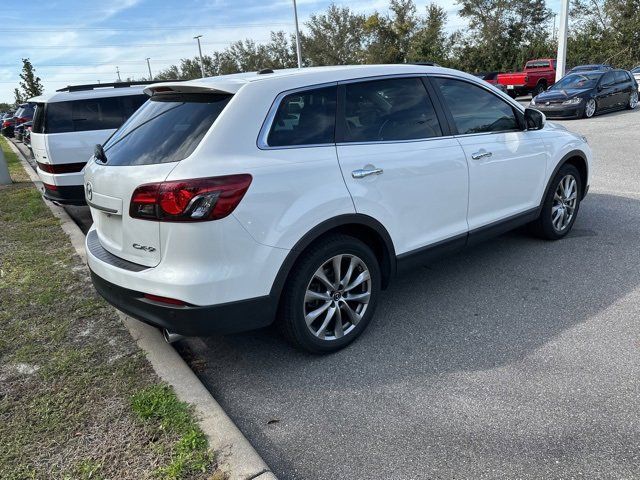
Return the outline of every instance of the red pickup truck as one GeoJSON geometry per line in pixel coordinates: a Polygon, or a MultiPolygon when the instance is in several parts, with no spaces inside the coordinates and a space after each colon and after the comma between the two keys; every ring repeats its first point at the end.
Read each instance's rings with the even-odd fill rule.
{"type": "Polygon", "coordinates": [[[530,94],[534,97],[555,83],[556,67],[556,59],[535,59],[527,62],[523,71],[514,73],[502,73],[498,75],[497,82],[502,85],[507,89],[507,93],[514,98],[518,96],[530,94]]]}

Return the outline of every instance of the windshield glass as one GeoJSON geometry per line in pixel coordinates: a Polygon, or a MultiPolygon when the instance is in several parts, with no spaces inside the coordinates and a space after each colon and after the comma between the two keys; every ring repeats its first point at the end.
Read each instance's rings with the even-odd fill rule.
{"type": "Polygon", "coordinates": [[[594,88],[602,75],[601,73],[577,73],[575,74],[571,74],[566,76],[554,84],[550,89],[556,90],[569,89],[581,89],[594,88]]]}
{"type": "Polygon", "coordinates": [[[104,144],[104,150],[108,165],[146,165],[179,161],[189,156],[195,149],[231,98],[230,94],[202,94],[165,94],[152,97],[104,144]]]}
{"type": "Polygon", "coordinates": [[[630,71],[633,73],[640,73],[640,66],[634,68],[630,71]]]}

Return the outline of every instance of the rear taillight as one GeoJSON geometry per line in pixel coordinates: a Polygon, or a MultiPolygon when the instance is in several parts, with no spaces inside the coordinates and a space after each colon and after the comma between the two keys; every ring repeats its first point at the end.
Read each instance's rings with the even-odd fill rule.
{"type": "Polygon", "coordinates": [[[21,123],[27,122],[30,119],[23,117],[17,117],[16,120],[16,124],[21,123]]]}
{"type": "Polygon", "coordinates": [[[57,189],[59,188],[55,185],[44,183],[43,184],[44,188],[48,190],[55,191],[59,190],[57,189]]]}
{"type": "Polygon", "coordinates": [[[2,123],[2,128],[7,127],[11,125],[11,122],[7,120],[2,123]]]}
{"type": "Polygon", "coordinates": [[[54,165],[37,162],[38,168],[43,171],[49,173],[55,174],[74,173],[82,171],[87,162],[74,163],[54,165]]]}
{"type": "Polygon", "coordinates": [[[233,175],[199,179],[172,181],[142,185],[133,192],[130,205],[129,213],[132,218],[161,221],[176,222],[190,222],[216,220],[227,216],[237,207],[250,185],[253,178],[248,174],[233,175]]]}

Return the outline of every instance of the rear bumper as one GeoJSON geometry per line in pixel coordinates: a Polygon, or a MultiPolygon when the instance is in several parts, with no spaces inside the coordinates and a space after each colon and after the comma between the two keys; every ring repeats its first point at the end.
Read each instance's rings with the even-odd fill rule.
{"type": "Polygon", "coordinates": [[[275,315],[276,302],[269,296],[260,297],[210,306],[171,306],[148,300],[144,297],[143,293],[123,288],[105,280],[91,271],[92,280],[95,288],[102,297],[119,310],[130,316],[153,326],[166,329],[171,332],[187,336],[203,336],[215,334],[228,334],[251,330],[267,326],[272,322],[275,315]]]}
{"type": "Polygon", "coordinates": [[[44,188],[44,197],[49,200],[60,204],[71,205],[86,205],[84,190],[83,185],[78,186],[55,186],[55,190],[45,187],[44,188]]]}

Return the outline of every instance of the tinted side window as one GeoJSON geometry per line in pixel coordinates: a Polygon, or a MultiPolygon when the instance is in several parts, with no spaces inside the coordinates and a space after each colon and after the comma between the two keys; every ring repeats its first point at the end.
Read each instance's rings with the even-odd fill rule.
{"type": "Polygon", "coordinates": [[[121,110],[123,118],[123,121],[127,119],[150,98],[146,95],[142,94],[143,95],[134,95],[122,97],[119,97],[119,101],[121,105],[121,110]]]}
{"type": "Polygon", "coordinates": [[[336,86],[306,91],[285,96],[279,105],[270,130],[267,141],[269,146],[281,146],[310,145],[334,143],[336,104],[336,86]]]}
{"type": "Polygon", "coordinates": [[[601,82],[599,83],[603,86],[612,85],[615,81],[614,73],[612,72],[607,72],[602,78],[601,82]]]}
{"type": "Polygon", "coordinates": [[[346,142],[398,141],[427,138],[441,136],[442,132],[432,103],[420,78],[399,78],[346,84],[345,87],[344,138],[339,140],[346,142]]]}
{"type": "Polygon", "coordinates": [[[614,72],[616,83],[623,83],[629,81],[627,74],[625,71],[620,70],[614,72]]]}
{"type": "Polygon", "coordinates": [[[459,134],[469,134],[487,132],[498,132],[520,129],[512,106],[486,90],[480,87],[464,81],[445,78],[436,78],[435,82],[438,86],[450,111],[459,134]]]}

